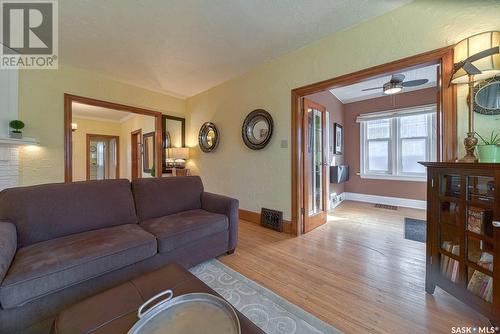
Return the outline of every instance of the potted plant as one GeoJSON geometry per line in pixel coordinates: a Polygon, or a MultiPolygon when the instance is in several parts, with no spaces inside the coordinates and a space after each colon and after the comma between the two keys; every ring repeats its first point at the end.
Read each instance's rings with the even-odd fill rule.
{"type": "Polygon", "coordinates": [[[492,131],[489,137],[485,138],[480,135],[477,131],[476,133],[482,142],[482,144],[478,145],[477,148],[480,162],[490,162],[496,163],[500,162],[500,135],[494,131],[492,131]]]}
{"type": "Polygon", "coordinates": [[[10,128],[14,130],[11,131],[11,137],[14,138],[18,139],[22,139],[22,131],[21,131],[25,126],[25,125],[22,121],[18,120],[11,120],[9,124],[10,128]]]}

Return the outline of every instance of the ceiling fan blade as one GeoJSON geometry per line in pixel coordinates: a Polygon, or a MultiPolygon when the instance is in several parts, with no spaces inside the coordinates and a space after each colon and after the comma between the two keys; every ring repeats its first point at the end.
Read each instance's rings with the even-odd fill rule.
{"type": "Polygon", "coordinates": [[[476,53],[465,60],[466,63],[469,62],[471,63],[486,57],[489,56],[499,53],[500,53],[500,47],[494,47],[489,49],[476,53]]]}
{"type": "Polygon", "coordinates": [[[393,82],[403,82],[405,78],[405,75],[403,74],[393,74],[390,81],[393,82]]]}
{"type": "Polygon", "coordinates": [[[462,65],[462,67],[465,71],[466,72],[470,75],[475,75],[483,73],[475,66],[471,63],[472,62],[467,61],[462,65]]]}
{"type": "Polygon", "coordinates": [[[378,89],[382,89],[384,87],[375,87],[371,88],[364,89],[361,91],[366,91],[378,89]]]}
{"type": "Polygon", "coordinates": [[[414,80],[403,82],[402,85],[404,87],[413,87],[425,84],[426,83],[430,80],[427,79],[416,79],[418,80],[414,80]]]}

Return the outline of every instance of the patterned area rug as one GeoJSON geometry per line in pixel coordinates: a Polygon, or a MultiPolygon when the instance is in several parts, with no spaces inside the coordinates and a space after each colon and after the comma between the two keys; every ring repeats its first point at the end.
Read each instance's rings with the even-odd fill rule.
{"type": "Polygon", "coordinates": [[[243,314],[264,331],[269,334],[320,333],[341,333],[340,331],[324,322],[269,290],[242,275],[223,264],[219,261],[214,259],[196,266],[189,270],[206,284],[221,295],[243,314]]]}

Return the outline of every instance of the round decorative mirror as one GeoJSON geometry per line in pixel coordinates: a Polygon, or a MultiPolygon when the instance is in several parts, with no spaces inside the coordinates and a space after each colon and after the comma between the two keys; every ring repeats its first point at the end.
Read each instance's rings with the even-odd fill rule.
{"type": "Polygon", "coordinates": [[[207,153],[211,152],[215,150],[218,144],[219,140],[219,133],[214,123],[206,122],[201,126],[199,133],[199,145],[202,151],[207,153]]]}
{"type": "Polygon", "coordinates": [[[500,77],[495,77],[484,81],[480,83],[474,87],[474,111],[486,115],[496,115],[500,114],[500,77]]]}
{"type": "Polygon", "coordinates": [[[262,109],[256,109],[247,115],[243,124],[242,129],[242,136],[245,143],[248,147],[254,150],[259,150],[264,148],[269,142],[271,138],[273,131],[273,120],[270,114],[266,111],[262,109]]]}

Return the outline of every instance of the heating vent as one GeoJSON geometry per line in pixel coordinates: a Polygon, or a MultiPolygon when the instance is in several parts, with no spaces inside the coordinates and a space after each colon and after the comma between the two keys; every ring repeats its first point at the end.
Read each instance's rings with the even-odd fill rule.
{"type": "Polygon", "coordinates": [[[381,204],[375,204],[375,207],[378,208],[386,209],[391,210],[398,210],[398,207],[397,206],[381,204]]]}
{"type": "Polygon", "coordinates": [[[261,213],[261,225],[268,228],[281,232],[283,231],[283,212],[270,209],[262,208],[261,213]]]}

